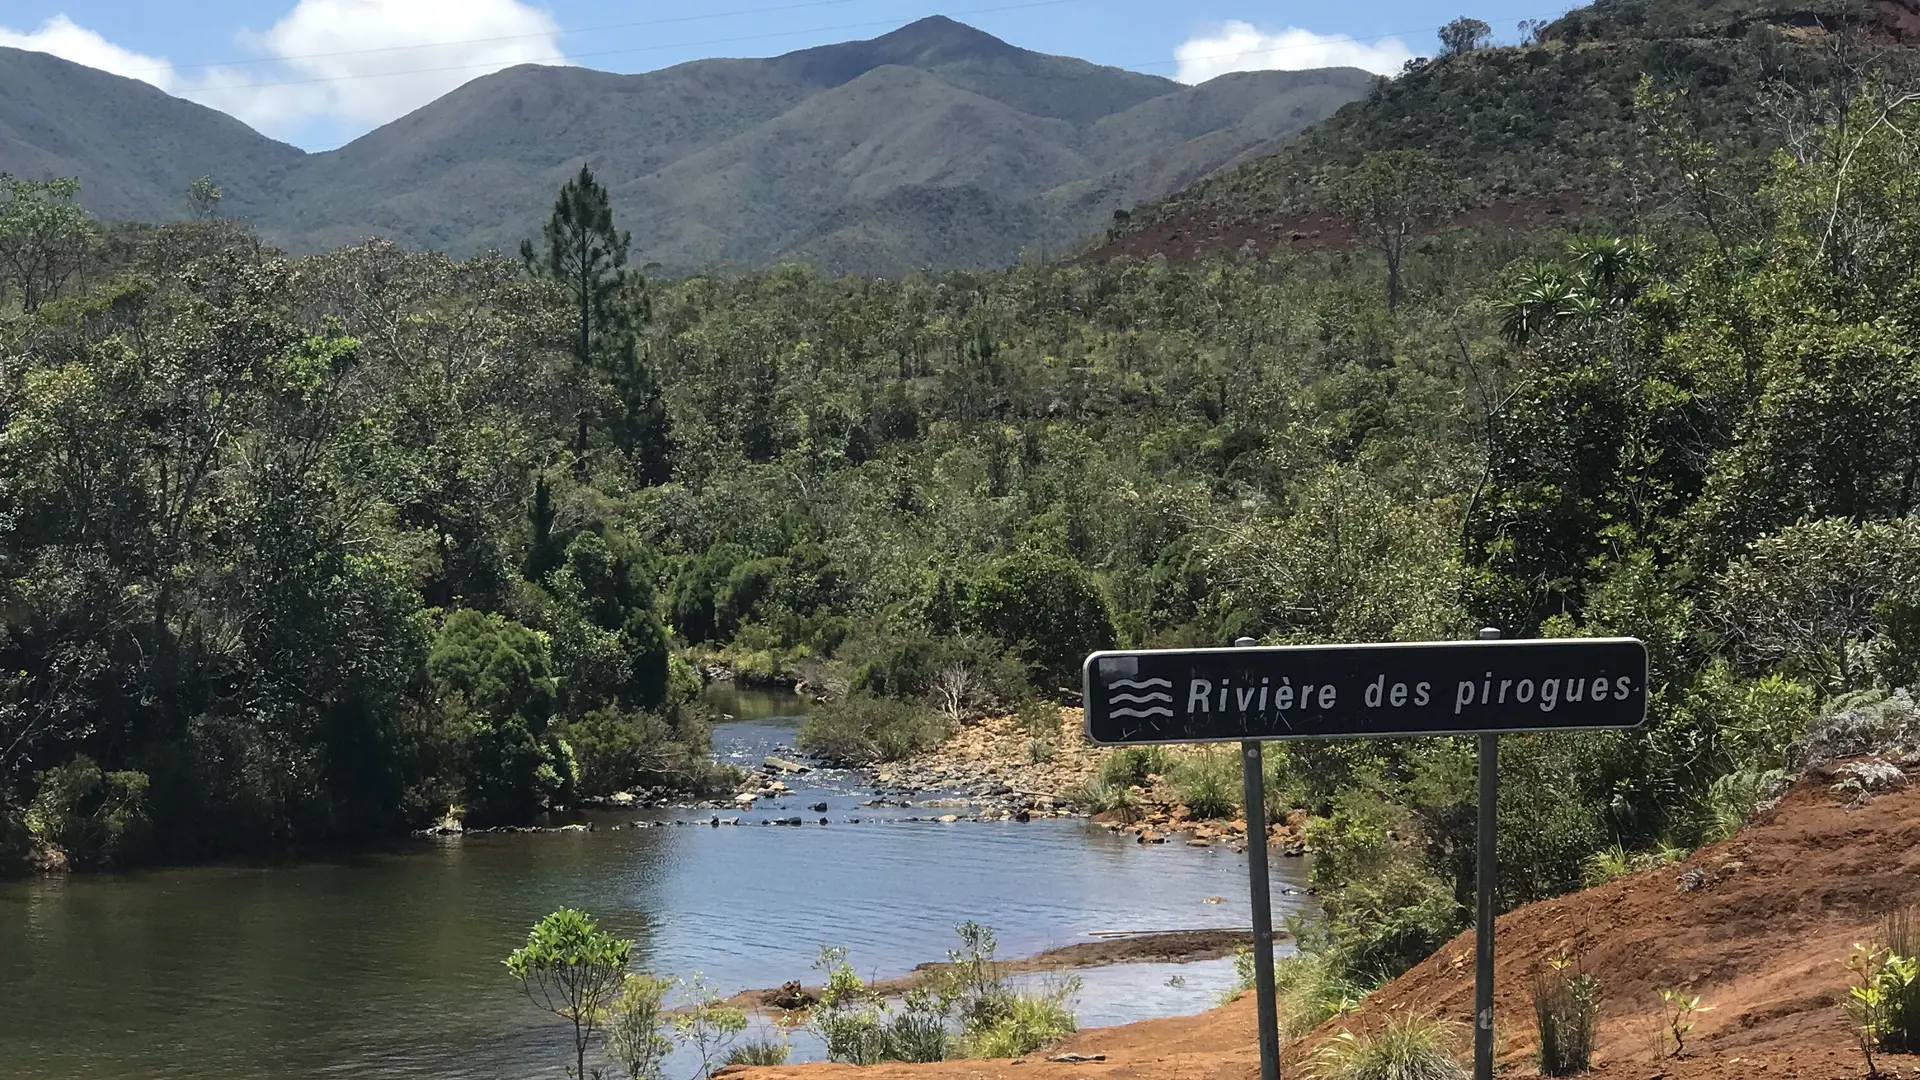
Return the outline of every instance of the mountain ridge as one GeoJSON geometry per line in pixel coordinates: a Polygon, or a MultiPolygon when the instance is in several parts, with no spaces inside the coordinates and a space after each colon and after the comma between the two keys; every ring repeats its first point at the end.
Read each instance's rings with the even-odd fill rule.
{"type": "Polygon", "coordinates": [[[1375,77],[1354,69],[1239,73],[1191,87],[1157,76],[1026,50],[945,16],[930,16],[871,39],[818,46],[763,59],[709,58],[634,75],[528,63],[485,75],[334,150],[310,153],[267,139],[234,119],[139,83],[39,54],[0,49],[1,172],[81,177],[83,202],[102,216],[163,220],[184,216],[186,183],[210,173],[228,195],[222,210],[249,220],[268,241],[299,253],[380,237],[463,255],[487,249],[510,250],[538,230],[558,185],[585,163],[613,193],[617,215],[634,236],[634,258],[684,273],[718,266],[812,258],[843,271],[894,274],[920,268],[1001,265],[1032,244],[1064,246],[1103,227],[1116,208],[1165,195],[1252,150],[1285,138],[1364,94],[1375,77]],[[136,103],[139,128],[115,128],[121,101],[136,103]],[[83,140],[54,138],[63,128],[87,133],[83,140]]]}

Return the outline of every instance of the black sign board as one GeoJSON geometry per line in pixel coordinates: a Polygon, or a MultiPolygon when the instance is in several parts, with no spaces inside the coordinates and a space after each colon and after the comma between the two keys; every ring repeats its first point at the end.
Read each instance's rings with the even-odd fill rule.
{"type": "Polygon", "coordinates": [[[1087,735],[1097,745],[1345,737],[1379,737],[1633,728],[1645,722],[1648,669],[1645,646],[1636,639],[1564,639],[1098,652],[1086,659],[1083,676],[1087,735]]]}

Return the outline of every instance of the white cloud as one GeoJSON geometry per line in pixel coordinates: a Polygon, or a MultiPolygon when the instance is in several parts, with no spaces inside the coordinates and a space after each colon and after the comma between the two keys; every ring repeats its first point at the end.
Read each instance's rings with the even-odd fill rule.
{"type": "Polygon", "coordinates": [[[75,62],[143,80],[172,93],[230,113],[269,135],[288,138],[313,121],[333,121],[355,134],[393,120],[479,76],[521,63],[566,63],[558,44],[560,29],[548,12],[519,0],[301,0],[265,32],[242,31],[238,43],[269,62],[197,69],[190,76],[161,59],[129,51],[59,14],[30,34],[0,27],[0,44],[47,52],[75,62]]]}
{"type": "Polygon", "coordinates": [[[1237,19],[1206,28],[1174,49],[1179,81],[1193,85],[1230,72],[1262,70],[1298,70],[1331,67],[1356,67],[1380,74],[1396,74],[1413,54],[1398,38],[1389,37],[1367,42],[1336,35],[1320,35],[1304,29],[1290,27],[1268,32],[1237,19]]]}
{"type": "Polygon", "coordinates": [[[45,21],[38,30],[28,33],[0,26],[0,46],[47,53],[76,63],[147,82],[170,92],[174,87],[175,74],[165,61],[114,45],[96,32],[79,26],[62,13],[45,21]]]}

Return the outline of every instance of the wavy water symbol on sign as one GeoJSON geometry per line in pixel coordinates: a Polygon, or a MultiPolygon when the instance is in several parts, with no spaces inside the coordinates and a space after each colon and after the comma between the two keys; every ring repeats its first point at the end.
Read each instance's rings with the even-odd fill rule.
{"type": "Polygon", "coordinates": [[[1110,715],[1114,717],[1148,717],[1153,716],[1172,717],[1171,681],[1159,677],[1142,680],[1117,680],[1108,684],[1109,695],[1108,702],[1110,715]]]}

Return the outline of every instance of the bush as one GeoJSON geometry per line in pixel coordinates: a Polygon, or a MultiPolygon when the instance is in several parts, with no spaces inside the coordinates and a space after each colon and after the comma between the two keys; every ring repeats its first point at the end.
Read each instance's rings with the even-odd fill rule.
{"type": "Polygon", "coordinates": [[[1879,1076],[1873,1056],[1877,1053],[1912,1053],[1920,1048],[1920,950],[1920,923],[1914,908],[1905,908],[1889,916],[1882,924],[1880,945],[1857,944],[1843,963],[1856,979],[1843,1006],[1866,1058],[1869,1076],[1879,1076]]]}
{"type": "Polygon", "coordinates": [[[428,671],[438,694],[460,693],[469,707],[503,719],[516,718],[532,733],[541,734],[554,709],[555,686],[544,640],[529,628],[495,614],[463,609],[448,615],[434,641],[428,659],[428,671]]]}
{"type": "Polygon", "coordinates": [[[1594,1042],[1594,1028],[1598,1010],[1599,986],[1597,978],[1581,968],[1578,962],[1562,959],[1551,962],[1546,968],[1534,971],[1531,987],[1538,1040],[1538,1063],[1542,1075],[1555,1077],[1576,1075],[1588,1071],[1594,1042]]]}
{"type": "Polygon", "coordinates": [[[1800,768],[1805,769],[1843,758],[1868,754],[1897,755],[1920,747],[1920,707],[1908,689],[1879,690],[1863,691],[1835,698],[1824,713],[1812,722],[1800,744],[1797,762],[1800,768]]]}
{"type": "Polygon", "coordinates": [[[1145,785],[1151,776],[1167,774],[1171,767],[1171,756],[1165,747],[1154,745],[1125,747],[1111,753],[1100,765],[1098,776],[1102,782],[1117,785],[1145,785]]]}
{"type": "Polygon", "coordinates": [[[710,730],[703,710],[685,705],[665,715],[654,712],[624,712],[615,708],[598,709],[580,718],[556,723],[552,733],[570,748],[579,771],[578,793],[587,796],[603,796],[637,787],[658,785],[701,794],[727,788],[734,780],[731,767],[712,761],[710,730]]]}
{"type": "Polygon", "coordinates": [[[1453,1056],[1460,1039],[1455,1025],[1439,1020],[1402,1014],[1389,1017],[1378,1030],[1361,1036],[1345,1030],[1322,1046],[1312,1057],[1308,1073],[1316,1080],[1464,1080],[1469,1074],[1453,1056]]]}
{"type": "Polygon", "coordinates": [[[1117,636],[1106,604],[1088,571],[1070,557],[1049,551],[1025,550],[1004,558],[973,583],[967,601],[967,615],[974,625],[1010,646],[1042,675],[1061,682],[1074,682],[1087,653],[1114,645],[1117,636]]]}
{"type": "Polygon", "coordinates": [[[948,1055],[950,1040],[944,1009],[931,993],[923,989],[917,989],[908,993],[899,1012],[889,1012],[878,1031],[880,1060],[914,1063],[926,1063],[944,1060],[948,1055]]]}
{"type": "Polygon", "coordinates": [[[741,1065],[746,1066],[776,1066],[785,1064],[790,1056],[790,1045],[784,1041],[769,1039],[754,1039],[732,1048],[725,1057],[723,1066],[741,1065]]]}
{"type": "Polygon", "coordinates": [[[946,719],[905,702],[856,695],[816,709],[808,716],[796,736],[797,747],[827,762],[840,765],[859,765],[898,760],[938,745],[951,732],[946,719]]]}
{"type": "Polygon", "coordinates": [[[966,715],[1017,698],[1026,686],[1026,668],[995,639],[978,634],[936,638],[919,632],[864,636],[845,643],[836,655],[839,662],[851,669],[850,692],[937,705],[954,715],[966,715]]]}
{"type": "Polygon", "coordinates": [[[1311,819],[1306,833],[1315,856],[1310,872],[1321,902],[1322,918],[1311,924],[1295,916],[1288,922],[1304,949],[1319,953],[1333,969],[1368,986],[1393,977],[1431,954],[1459,928],[1465,917],[1451,886],[1426,864],[1418,851],[1388,835],[1404,825],[1394,808],[1356,791],[1343,798],[1331,816],[1311,819]]]}
{"type": "Polygon", "coordinates": [[[1222,818],[1231,816],[1238,811],[1243,800],[1243,780],[1238,753],[1208,749],[1187,756],[1173,766],[1171,782],[1175,791],[1192,818],[1222,818]]]}
{"type": "Polygon", "coordinates": [[[967,1056],[977,1058],[1013,1058],[1029,1054],[1076,1031],[1075,1017],[1071,1007],[1071,1000],[1078,990],[1078,980],[1071,978],[1060,984],[1035,992],[1014,992],[1005,1001],[1003,1011],[990,1022],[979,1026],[965,1040],[967,1056]]]}
{"type": "Polygon", "coordinates": [[[1141,801],[1130,785],[1113,783],[1102,779],[1098,779],[1074,788],[1065,793],[1070,802],[1090,814],[1111,814],[1125,822],[1137,820],[1141,812],[1141,801]]]}
{"type": "MultiPolygon", "coordinates": [[[[1306,1034],[1331,1017],[1349,1012],[1357,1005],[1364,992],[1349,980],[1335,972],[1326,957],[1313,953],[1301,952],[1275,960],[1276,1013],[1282,1035],[1291,1038],[1306,1034]]],[[[1227,1001],[1255,988],[1257,976],[1251,947],[1242,947],[1235,955],[1236,983],[1226,996],[1227,1001]]]]}
{"type": "Polygon", "coordinates": [[[1052,702],[1039,697],[1028,697],[1021,701],[1015,714],[1015,720],[1018,727],[1035,739],[1049,741],[1056,739],[1061,734],[1062,722],[1060,707],[1052,702]]]}
{"type": "Polygon", "coordinates": [[[1595,887],[1639,871],[1679,861],[1690,853],[1687,848],[1662,845],[1650,851],[1629,852],[1618,842],[1589,856],[1583,865],[1582,881],[1583,887],[1595,887]]]}
{"type": "MultiPolygon", "coordinates": [[[[1889,1005],[1883,1045],[1893,1052],[1912,1054],[1920,1051],[1920,981],[1908,980],[1889,1005]]],[[[1909,959],[1920,958],[1920,909],[1908,907],[1889,915],[1883,922],[1881,938],[1890,954],[1909,959]]]]}
{"type": "Polygon", "coordinates": [[[39,773],[39,790],[23,814],[25,830],[36,843],[61,849],[74,866],[113,866],[136,861],[147,852],[152,837],[146,803],[148,775],[135,771],[103,772],[92,759],[82,755],[65,765],[39,773]]]}
{"type": "Polygon", "coordinates": [[[457,695],[448,702],[461,760],[461,794],[468,820],[482,825],[519,823],[552,806],[568,802],[579,776],[570,747],[552,734],[536,736],[520,716],[496,717],[487,713],[467,711],[457,695]]]}

